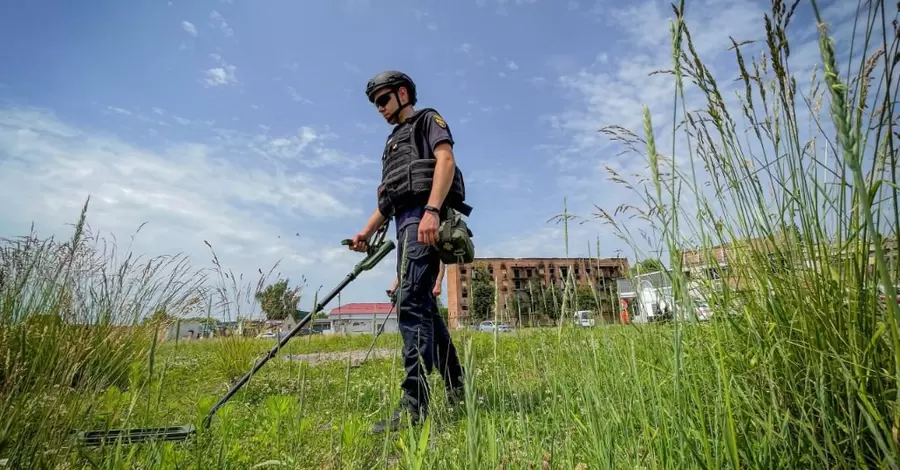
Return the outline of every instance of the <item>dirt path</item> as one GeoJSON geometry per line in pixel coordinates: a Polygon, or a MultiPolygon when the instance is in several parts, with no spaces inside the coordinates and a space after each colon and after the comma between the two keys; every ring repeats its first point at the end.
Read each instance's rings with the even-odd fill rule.
{"type": "MultiPolygon", "coordinates": [[[[334,352],[329,352],[305,354],[291,354],[283,356],[283,360],[296,361],[305,361],[311,365],[315,365],[320,363],[334,361],[345,361],[350,360],[352,365],[357,365],[361,363],[365,357],[368,349],[334,352]]],[[[395,349],[376,349],[372,350],[367,360],[371,360],[378,358],[390,357],[400,352],[395,349]]]]}

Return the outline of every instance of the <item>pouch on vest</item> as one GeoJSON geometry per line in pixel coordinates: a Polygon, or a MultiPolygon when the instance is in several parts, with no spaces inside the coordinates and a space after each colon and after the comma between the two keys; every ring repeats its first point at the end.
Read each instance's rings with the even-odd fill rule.
{"type": "Polygon", "coordinates": [[[460,213],[453,209],[449,209],[446,219],[441,222],[439,229],[439,239],[437,245],[439,256],[445,265],[456,264],[467,264],[474,261],[475,253],[474,245],[471,239],[473,235],[466,222],[460,213]]]}

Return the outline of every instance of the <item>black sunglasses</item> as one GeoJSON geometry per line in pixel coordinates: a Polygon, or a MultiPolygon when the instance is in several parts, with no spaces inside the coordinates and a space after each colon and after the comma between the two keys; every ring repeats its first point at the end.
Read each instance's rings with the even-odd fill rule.
{"type": "Polygon", "coordinates": [[[382,95],[375,99],[375,105],[379,107],[385,107],[390,102],[391,98],[391,93],[386,93],[382,95]]]}

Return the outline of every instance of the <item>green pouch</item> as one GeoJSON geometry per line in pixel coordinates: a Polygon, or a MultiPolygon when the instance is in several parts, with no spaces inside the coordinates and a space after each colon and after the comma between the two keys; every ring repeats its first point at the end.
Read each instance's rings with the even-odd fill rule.
{"type": "Polygon", "coordinates": [[[472,240],[473,234],[460,213],[453,209],[449,209],[446,219],[441,222],[439,229],[439,238],[437,246],[440,257],[442,261],[445,265],[456,264],[467,264],[473,262],[475,255],[475,249],[472,240]]]}

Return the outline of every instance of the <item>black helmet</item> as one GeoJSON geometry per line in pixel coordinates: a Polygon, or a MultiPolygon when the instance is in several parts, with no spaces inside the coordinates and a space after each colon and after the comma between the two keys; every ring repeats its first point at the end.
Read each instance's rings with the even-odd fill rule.
{"type": "Polygon", "coordinates": [[[376,91],[386,87],[395,89],[400,86],[407,88],[409,96],[409,105],[415,105],[417,101],[416,88],[414,83],[409,76],[401,72],[392,70],[379,73],[368,81],[366,88],[366,94],[370,102],[374,102],[374,95],[376,91]]]}

